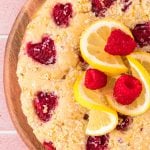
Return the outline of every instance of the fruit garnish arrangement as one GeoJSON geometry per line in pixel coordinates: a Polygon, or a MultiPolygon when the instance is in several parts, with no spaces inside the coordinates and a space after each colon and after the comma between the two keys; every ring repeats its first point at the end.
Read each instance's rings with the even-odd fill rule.
{"type": "Polygon", "coordinates": [[[20,99],[23,112],[36,137],[46,150],[121,150],[148,150],[150,147],[149,143],[150,139],[149,135],[150,133],[150,68],[150,53],[148,53],[150,45],[150,15],[149,11],[150,5],[149,0],[77,0],[73,1],[69,0],[46,0],[34,15],[27,27],[24,35],[18,58],[17,73],[18,80],[21,90],[21,95],[20,99]]]}
{"type": "Polygon", "coordinates": [[[150,72],[148,69],[148,65],[150,65],[150,54],[146,52],[141,52],[138,47],[135,41],[133,34],[136,34],[136,28],[132,35],[130,30],[123,24],[114,20],[108,19],[102,19],[99,21],[94,23],[83,32],[81,36],[80,43],[80,51],[83,59],[88,65],[87,69],[80,74],[77,79],[74,85],[74,96],[77,102],[84,107],[89,108],[89,113],[88,124],[86,130],[86,134],[92,136],[107,136],[107,134],[116,128],[118,129],[125,129],[126,124],[128,124],[133,121],[128,117],[124,116],[132,116],[132,117],[143,114],[145,112],[150,108],[150,72]],[[118,114],[123,117],[124,124],[119,124],[118,118],[118,114]]]}

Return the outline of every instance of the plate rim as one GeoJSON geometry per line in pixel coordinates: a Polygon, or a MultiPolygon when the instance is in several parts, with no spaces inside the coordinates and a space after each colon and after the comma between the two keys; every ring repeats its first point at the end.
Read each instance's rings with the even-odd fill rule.
{"type": "MultiPolygon", "coordinates": [[[[13,102],[9,94],[10,88],[6,85],[9,85],[10,81],[9,76],[9,70],[10,64],[8,63],[9,61],[10,47],[13,41],[17,30],[19,26],[19,23],[23,20],[23,16],[24,16],[27,10],[27,6],[30,6],[33,2],[37,1],[42,4],[45,0],[27,0],[22,7],[19,12],[13,24],[9,34],[7,40],[5,48],[3,65],[3,83],[5,99],[7,106],[7,110],[8,108],[9,115],[14,126],[17,132],[21,138],[22,140],[26,145],[29,149],[36,150],[36,146],[26,137],[28,137],[26,132],[22,130],[21,125],[20,127],[19,121],[13,111],[11,107],[13,107],[13,102]]],[[[27,25],[31,19],[31,17],[28,22],[25,26],[26,29],[27,25]]],[[[32,12],[33,15],[36,10],[32,12]]],[[[40,149],[43,149],[41,145],[40,147],[40,149]]],[[[35,134],[33,133],[32,133],[33,135],[35,134]]],[[[42,144],[38,144],[40,145],[42,144]]],[[[23,34],[24,36],[24,33],[23,34]]],[[[23,40],[23,37],[22,38],[23,40]]],[[[20,42],[21,44],[21,41],[20,42]]]]}

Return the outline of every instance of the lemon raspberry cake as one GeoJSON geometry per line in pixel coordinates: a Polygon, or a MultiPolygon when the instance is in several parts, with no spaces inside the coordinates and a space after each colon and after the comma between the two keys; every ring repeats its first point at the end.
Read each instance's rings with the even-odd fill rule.
{"type": "Polygon", "coordinates": [[[36,13],[32,16],[32,20],[27,26],[18,57],[17,75],[21,90],[21,94],[20,98],[23,112],[36,137],[46,150],[138,150],[150,150],[150,119],[150,86],[150,71],[149,67],[150,63],[150,55],[148,52],[150,49],[150,0],[74,0],[46,0],[36,13]]]}

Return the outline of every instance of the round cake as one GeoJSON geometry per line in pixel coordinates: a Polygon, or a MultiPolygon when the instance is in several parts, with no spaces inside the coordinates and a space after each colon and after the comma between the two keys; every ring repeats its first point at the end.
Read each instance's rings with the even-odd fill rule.
{"type": "Polygon", "coordinates": [[[24,115],[27,117],[28,124],[31,126],[36,137],[46,150],[122,150],[150,150],[150,135],[150,109],[140,115],[132,116],[118,113],[119,118],[118,125],[110,132],[103,135],[89,135],[85,133],[89,119],[89,108],[81,106],[76,100],[73,89],[75,82],[80,74],[90,68],[91,65],[85,60],[81,53],[80,47],[81,36],[93,23],[98,22],[104,19],[111,19],[124,25],[129,29],[133,36],[136,43],[136,49],[146,53],[150,50],[150,0],[77,0],[73,1],[69,0],[46,0],[44,3],[32,17],[31,21],[28,25],[25,32],[18,58],[17,74],[20,87],[21,87],[21,94],[20,98],[24,115]]]}

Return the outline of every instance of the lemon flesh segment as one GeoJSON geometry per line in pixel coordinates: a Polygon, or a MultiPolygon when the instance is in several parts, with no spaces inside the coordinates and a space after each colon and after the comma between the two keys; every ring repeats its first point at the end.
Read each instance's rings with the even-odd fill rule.
{"type": "Polygon", "coordinates": [[[150,74],[150,53],[141,51],[142,50],[137,50],[139,51],[134,52],[131,54],[129,55],[132,57],[136,59],[145,67],[149,74],[150,74]]]}
{"type": "Polygon", "coordinates": [[[106,112],[95,110],[91,110],[89,114],[89,120],[86,130],[86,134],[89,135],[94,136],[98,136],[103,135],[110,132],[115,129],[117,124],[118,124],[118,117],[116,112],[115,111],[112,113],[106,112]]]}
{"type": "Polygon", "coordinates": [[[132,35],[130,31],[127,27],[120,23],[110,19],[104,19],[102,20],[97,22],[93,24],[82,34],[80,42],[80,49],[82,56],[92,67],[111,75],[114,75],[124,73],[128,71],[128,69],[124,64],[120,56],[115,56],[111,55],[104,51],[105,46],[108,38],[111,33],[112,30],[116,29],[120,29],[132,37],[132,35]]]}
{"type": "Polygon", "coordinates": [[[132,73],[133,76],[139,79],[142,83],[143,87],[142,91],[140,95],[134,102],[129,105],[122,105],[118,103],[117,102],[114,98],[112,94],[113,93],[112,89],[108,89],[106,90],[107,92],[106,97],[110,105],[119,112],[126,115],[135,116],[139,115],[147,111],[150,107],[150,77],[148,72],[147,71],[137,60],[130,56],[127,56],[127,58],[131,67],[132,73]]]}

